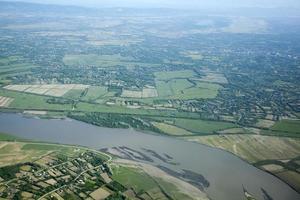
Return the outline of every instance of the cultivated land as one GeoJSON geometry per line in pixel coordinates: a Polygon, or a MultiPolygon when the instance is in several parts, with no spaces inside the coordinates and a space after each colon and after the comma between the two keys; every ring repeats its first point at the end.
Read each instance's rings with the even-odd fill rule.
{"type": "Polygon", "coordinates": [[[0,96],[0,107],[8,107],[13,100],[13,99],[8,97],[0,96]]]}
{"type": "Polygon", "coordinates": [[[81,93],[84,89],[88,88],[89,86],[78,84],[48,84],[44,85],[8,85],[4,87],[5,89],[9,90],[22,92],[35,94],[49,96],[59,97],[64,96],[72,98],[76,98],[77,93],[81,93]]]}
{"type": "Polygon", "coordinates": [[[200,191],[187,183],[169,175],[157,168],[149,165],[141,165],[140,163],[124,160],[112,160],[112,157],[102,152],[82,147],[24,141],[9,135],[4,134],[0,134],[0,198],[9,199],[23,198],[44,199],[76,199],[88,198],[93,199],[120,199],[149,197],[154,198],[159,197],[165,199],[194,199],[195,195],[190,193],[190,190],[206,199],[204,194],[200,191]]]}

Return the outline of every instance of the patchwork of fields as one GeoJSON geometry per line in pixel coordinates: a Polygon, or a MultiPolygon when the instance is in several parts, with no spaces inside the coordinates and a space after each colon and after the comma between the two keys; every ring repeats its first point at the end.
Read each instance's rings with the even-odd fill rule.
{"type": "Polygon", "coordinates": [[[209,135],[216,134],[223,131],[235,129],[238,129],[239,126],[233,123],[225,122],[213,121],[209,121],[197,119],[172,118],[155,118],[155,119],[160,122],[153,122],[152,124],[159,129],[164,133],[175,136],[196,135],[209,135]]]}
{"type": "Polygon", "coordinates": [[[5,89],[10,90],[22,92],[35,94],[42,95],[51,96],[60,97],[64,95],[71,90],[83,90],[89,87],[90,86],[79,84],[46,84],[42,85],[8,85],[4,87],[5,89]]]}
{"type": "Polygon", "coordinates": [[[31,69],[38,67],[39,66],[34,65],[27,60],[22,57],[18,56],[9,56],[11,57],[0,58],[0,83],[2,83],[6,84],[11,82],[11,78],[22,75],[29,74],[31,73],[31,69]]]}
{"type": "Polygon", "coordinates": [[[181,100],[198,99],[204,99],[215,98],[222,86],[217,84],[199,81],[200,80],[195,79],[196,75],[193,71],[187,70],[182,71],[162,72],[155,73],[156,79],[156,85],[158,92],[159,98],[166,99],[177,99],[181,100]]]}

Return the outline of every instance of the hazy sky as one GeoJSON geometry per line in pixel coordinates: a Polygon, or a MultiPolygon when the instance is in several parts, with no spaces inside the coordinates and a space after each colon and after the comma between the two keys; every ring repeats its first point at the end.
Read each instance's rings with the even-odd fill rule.
{"type": "MultiPolygon", "coordinates": [[[[161,7],[184,8],[201,8],[210,7],[214,8],[219,7],[223,8],[234,7],[245,7],[252,6],[259,7],[289,7],[296,8],[294,7],[300,8],[300,0],[20,0],[18,1],[30,2],[58,4],[78,5],[82,6],[111,7],[117,6],[120,7],[161,7]]],[[[5,0],[8,1],[16,1],[14,0],[5,0]]]]}

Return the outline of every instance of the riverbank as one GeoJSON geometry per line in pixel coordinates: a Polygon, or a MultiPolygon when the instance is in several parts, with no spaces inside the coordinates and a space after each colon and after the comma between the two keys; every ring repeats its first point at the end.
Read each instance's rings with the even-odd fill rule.
{"type": "Polygon", "coordinates": [[[94,149],[120,147],[127,147],[126,151],[133,152],[140,152],[150,158],[150,161],[139,160],[144,157],[137,155],[134,161],[146,163],[157,166],[161,166],[161,169],[166,169],[183,175],[184,170],[197,173],[199,178],[203,176],[209,183],[209,187],[204,190],[212,199],[222,199],[226,198],[236,200],[243,198],[243,194],[242,185],[250,193],[259,200],[263,198],[262,187],[274,199],[294,199],[300,197],[297,193],[284,183],[278,179],[252,166],[238,158],[226,152],[198,144],[185,141],[181,139],[165,136],[146,134],[129,129],[111,129],[94,126],[81,122],[73,120],[49,120],[24,117],[18,114],[0,114],[0,125],[2,132],[8,132],[20,137],[53,143],[76,144],[94,149]],[[228,183],[229,178],[232,182],[228,183]],[[238,174],[233,177],[232,174],[238,174]],[[171,158],[171,160],[163,161],[171,158]]]}

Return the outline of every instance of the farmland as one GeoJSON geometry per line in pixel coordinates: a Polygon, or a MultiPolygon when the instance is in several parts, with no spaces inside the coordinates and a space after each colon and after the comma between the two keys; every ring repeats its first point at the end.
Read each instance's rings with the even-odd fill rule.
{"type": "Polygon", "coordinates": [[[94,100],[100,97],[105,95],[106,93],[107,95],[107,88],[105,87],[99,87],[93,86],[95,87],[91,87],[89,88],[87,93],[84,98],[90,100],[94,100]]]}
{"type": "Polygon", "coordinates": [[[48,84],[42,85],[8,85],[4,87],[5,89],[14,91],[18,91],[28,93],[36,94],[40,95],[51,96],[60,97],[66,95],[64,94],[71,96],[69,97],[74,97],[71,95],[76,95],[73,93],[77,93],[88,87],[89,86],[81,85],[67,84],[63,85],[53,84],[52,85],[48,84]],[[70,94],[65,94],[69,92],[70,94]]]}
{"type": "MultiPolygon", "coordinates": [[[[257,17],[228,15],[224,13],[207,15],[197,12],[188,13],[166,9],[161,10],[115,9],[85,10],[61,7],[42,8],[38,14],[31,10],[42,5],[23,5],[0,2],[0,112],[15,112],[43,118],[70,118],[102,127],[130,129],[175,137],[179,140],[186,140],[226,150],[244,159],[253,165],[272,173],[298,188],[299,168],[295,170],[298,162],[300,130],[299,81],[300,74],[299,21],[297,17],[287,19],[286,24],[280,17],[276,18],[261,16],[257,17]]],[[[174,193],[170,184],[157,179],[149,178],[145,170],[135,170],[136,165],[119,167],[115,165],[116,178],[122,182],[119,191],[110,192],[109,184],[93,180],[87,181],[87,187],[91,190],[82,194],[81,198],[97,198],[125,193],[122,189],[134,188],[128,194],[152,196],[164,197],[170,195],[185,195],[174,193]],[[132,175],[132,180],[126,179],[125,173],[132,175]],[[145,180],[149,187],[145,187],[141,179],[145,180]]],[[[10,142],[2,144],[3,161],[13,165],[27,162],[34,163],[34,159],[53,151],[52,147],[10,142]],[[9,151],[15,152],[15,158],[9,159],[9,151]]],[[[81,194],[76,192],[60,194],[54,191],[52,196],[73,199],[81,194]]],[[[54,185],[60,181],[53,177],[47,182],[43,180],[41,185],[54,185]]],[[[33,198],[37,197],[28,192],[21,195],[33,198]]],[[[69,152],[68,156],[78,156],[69,152]]],[[[20,166],[28,170],[29,166],[20,166]]]]}
{"type": "Polygon", "coordinates": [[[162,81],[157,81],[156,84],[158,89],[158,93],[160,98],[171,99],[187,100],[190,99],[204,99],[215,98],[217,95],[220,88],[221,90],[221,86],[214,84],[199,82],[194,83],[189,81],[185,79],[173,79],[171,80],[166,82],[162,81]]]}
{"type": "Polygon", "coordinates": [[[0,96],[0,107],[8,107],[13,100],[13,99],[8,97],[0,96]]]}
{"type": "Polygon", "coordinates": [[[9,78],[13,77],[24,74],[23,75],[32,73],[32,69],[37,67],[37,66],[31,63],[26,59],[22,58],[24,57],[16,56],[11,56],[9,57],[3,57],[5,58],[0,57],[0,83],[6,83],[6,84],[10,82],[9,78]]]}

